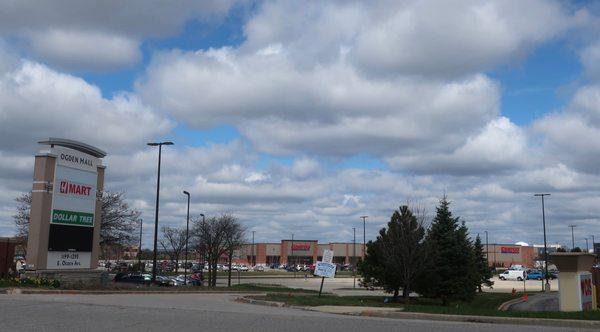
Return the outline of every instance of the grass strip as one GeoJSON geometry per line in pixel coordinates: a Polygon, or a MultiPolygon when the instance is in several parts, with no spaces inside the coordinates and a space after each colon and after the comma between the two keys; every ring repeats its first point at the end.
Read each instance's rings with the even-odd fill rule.
{"type": "Polygon", "coordinates": [[[401,302],[384,303],[386,296],[345,296],[325,295],[319,298],[315,295],[299,295],[279,293],[270,293],[265,296],[253,296],[253,298],[279,302],[283,302],[289,305],[304,306],[336,305],[341,306],[355,306],[403,308],[403,312],[413,312],[437,314],[462,315],[490,316],[509,317],[540,318],[563,319],[592,320],[600,320],[600,311],[572,312],[536,312],[502,311],[496,310],[501,304],[513,298],[511,294],[499,293],[478,293],[472,302],[455,302],[446,306],[441,305],[441,301],[436,299],[420,298],[411,299],[411,303],[407,305],[401,302]]]}

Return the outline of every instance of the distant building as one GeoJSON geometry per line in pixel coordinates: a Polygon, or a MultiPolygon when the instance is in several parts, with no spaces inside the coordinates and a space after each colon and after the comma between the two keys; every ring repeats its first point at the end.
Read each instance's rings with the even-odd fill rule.
{"type": "Polygon", "coordinates": [[[234,252],[232,262],[253,265],[288,264],[313,264],[317,261],[321,260],[324,249],[334,250],[334,255],[333,262],[340,264],[352,264],[356,262],[361,261],[364,256],[363,243],[356,243],[353,248],[353,243],[334,242],[321,244],[316,240],[295,240],[285,239],[278,243],[265,243],[245,244],[241,249],[234,252]]]}
{"type": "MultiPolygon", "coordinates": [[[[535,258],[537,257],[537,250],[532,246],[524,246],[513,244],[489,244],[487,248],[488,265],[496,267],[503,267],[507,268],[513,265],[522,265],[528,267],[533,267],[535,258]]],[[[486,251],[486,246],[484,243],[484,251],[486,251]]]]}

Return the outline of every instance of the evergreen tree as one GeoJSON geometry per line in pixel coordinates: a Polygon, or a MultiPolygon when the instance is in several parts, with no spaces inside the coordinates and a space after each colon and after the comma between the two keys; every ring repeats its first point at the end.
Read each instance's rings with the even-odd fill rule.
{"type": "Polygon", "coordinates": [[[437,208],[437,212],[427,235],[425,242],[429,257],[426,263],[427,267],[419,280],[418,289],[423,296],[441,299],[444,305],[455,300],[469,301],[474,297],[479,281],[476,262],[471,243],[468,239],[468,231],[464,224],[461,224],[458,217],[453,217],[449,207],[449,202],[445,196],[437,208]]]}
{"type": "Polygon", "coordinates": [[[491,271],[489,267],[487,258],[484,253],[484,248],[479,235],[478,235],[473,246],[474,254],[479,278],[478,291],[482,293],[482,285],[485,285],[489,287],[493,286],[493,281],[491,281],[492,275],[491,271]]]}
{"type": "Polygon", "coordinates": [[[394,212],[386,228],[381,229],[377,238],[374,242],[370,241],[367,245],[367,250],[365,261],[359,266],[365,285],[379,286],[394,294],[394,298],[398,297],[401,288],[405,302],[409,302],[409,295],[415,284],[417,277],[421,274],[425,258],[424,241],[425,231],[423,224],[423,218],[416,217],[406,204],[394,212]]]}

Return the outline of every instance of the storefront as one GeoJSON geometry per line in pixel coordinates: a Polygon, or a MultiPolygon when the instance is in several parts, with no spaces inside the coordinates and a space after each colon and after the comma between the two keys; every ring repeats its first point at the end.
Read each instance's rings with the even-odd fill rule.
{"type": "Polygon", "coordinates": [[[321,259],[324,249],[333,250],[335,254],[333,262],[340,264],[351,264],[362,260],[363,256],[363,244],[356,243],[353,248],[353,243],[335,243],[319,244],[317,240],[296,240],[286,239],[278,243],[265,243],[245,244],[238,254],[234,254],[233,262],[237,263],[253,265],[290,264],[304,264],[308,265],[313,264],[321,259]]]}
{"type": "MultiPolygon", "coordinates": [[[[532,246],[524,246],[508,244],[490,244],[487,246],[488,256],[488,261],[490,266],[501,267],[507,268],[513,265],[521,265],[525,267],[534,267],[534,261],[537,255],[537,250],[532,246]]],[[[484,243],[484,251],[487,249],[484,243]]]]}

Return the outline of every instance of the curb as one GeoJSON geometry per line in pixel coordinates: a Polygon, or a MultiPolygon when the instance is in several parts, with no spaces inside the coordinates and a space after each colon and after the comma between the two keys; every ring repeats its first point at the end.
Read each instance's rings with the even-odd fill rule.
{"type": "Polygon", "coordinates": [[[62,290],[58,289],[54,290],[12,288],[0,289],[0,294],[10,294],[8,295],[18,294],[35,295],[33,294],[50,295],[62,294],[69,295],[75,295],[79,294],[92,295],[127,294],[250,294],[255,295],[260,294],[264,294],[264,292],[256,291],[171,291],[167,290],[147,291],[143,290],[139,291],[121,290],[62,290]]]}
{"type": "Polygon", "coordinates": [[[524,300],[520,297],[505,302],[501,304],[498,308],[499,311],[508,311],[512,305],[524,302],[524,300]]]}
{"type": "MultiPolygon", "coordinates": [[[[600,329],[600,321],[583,320],[561,319],[536,318],[514,317],[483,316],[465,315],[457,315],[422,313],[414,312],[392,311],[365,310],[360,312],[338,313],[324,312],[315,307],[294,306],[279,302],[252,299],[245,297],[241,297],[234,300],[237,302],[275,307],[281,307],[305,310],[308,311],[354,316],[386,318],[395,319],[408,319],[442,321],[464,322],[475,323],[498,324],[529,325],[595,329],[600,329]]],[[[506,304],[514,300],[505,302],[506,304]]]]}
{"type": "Polygon", "coordinates": [[[286,304],[282,302],[269,301],[263,300],[259,300],[246,297],[239,297],[235,299],[236,302],[241,303],[251,304],[258,305],[274,307],[281,307],[279,308],[286,307],[291,308],[304,309],[304,307],[291,306],[286,304]]]}
{"type": "Polygon", "coordinates": [[[411,319],[417,319],[443,321],[467,322],[476,323],[501,324],[526,325],[564,327],[577,328],[600,329],[600,321],[583,320],[561,319],[535,318],[513,317],[483,316],[461,315],[433,314],[427,313],[403,312],[375,313],[371,316],[388,318],[411,319]]]}

